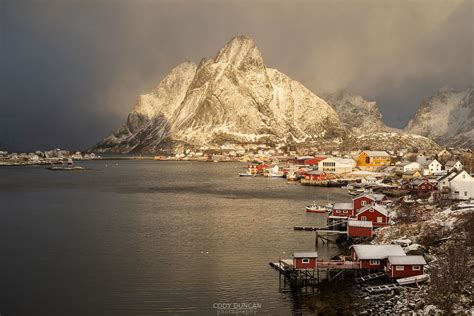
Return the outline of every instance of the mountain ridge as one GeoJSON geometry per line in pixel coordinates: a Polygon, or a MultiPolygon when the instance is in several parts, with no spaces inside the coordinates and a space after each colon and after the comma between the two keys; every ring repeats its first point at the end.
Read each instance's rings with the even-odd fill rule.
{"type": "Polygon", "coordinates": [[[328,102],[312,92],[302,84],[273,68],[267,68],[254,40],[243,35],[232,39],[212,58],[203,58],[198,65],[187,61],[173,68],[149,94],[141,95],[123,126],[94,146],[92,150],[100,152],[131,153],[153,153],[174,154],[188,148],[212,147],[217,148],[237,146],[243,147],[250,144],[265,144],[275,147],[280,147],[304,144],[313,148],[351,148],[373,142],[373,134],[378,134],[387,146],[401,148],[407,138],[410,145],[422,148],[440,147],[432,141],[419,137],[405,136],[401,137],[383,123],[383,118],[375,102],[366,101],[362,97],[345,94],[327,97],[328,102]],[[365,116],[370,117],[361,124],[353,123],[365,116]]]}

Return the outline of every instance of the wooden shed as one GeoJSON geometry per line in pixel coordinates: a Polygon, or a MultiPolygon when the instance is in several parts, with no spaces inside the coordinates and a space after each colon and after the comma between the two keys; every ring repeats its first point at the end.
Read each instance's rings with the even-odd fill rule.
{"type": "Polygon", "coordinates": [[[316,268],[318,255],[317,252],[295,252],[293,255],[293,265],[296,270],[305,270],[314,269],[316,268]]]}

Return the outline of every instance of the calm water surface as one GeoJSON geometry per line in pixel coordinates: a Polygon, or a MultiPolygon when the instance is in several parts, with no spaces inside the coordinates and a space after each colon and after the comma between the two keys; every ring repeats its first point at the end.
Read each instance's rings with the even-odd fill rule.
{"type": "MultiPolygon", "coordinates": [[[[240,178],[236,175],[246,165],[237,163],[162,162],[145,161],[97,161],[80,163],[94,171],[80,172],[53,172],[41,167],[14,167],[0,168],[0,250],[0,315],[139,315],[169,313],[216,314],[213,303],[261,303],[257,314],[283,315],[302,312],[313,312],[303,301],[288,293],[279,291],[278,273],[267,264],[282,257],[290,258],[293,251],[314,250],[314,235],[309,232],[294,232],[293,225],[321,225],[317,214],[305,214],[303,207],[313,199],[351,200],[342,190],[288,185],[284,179],[240,178]]],[[[330,258],[340,252],[335,246],[319,246],[320,257],[330,258]]]]}

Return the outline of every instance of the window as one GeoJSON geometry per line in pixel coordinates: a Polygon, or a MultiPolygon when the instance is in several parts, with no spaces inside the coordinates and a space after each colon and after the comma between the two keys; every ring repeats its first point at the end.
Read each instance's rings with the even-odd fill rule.
{"type": "Polygon", "coordinates": [[[377,217],[377,221],[378,223],[382,223],[383,222],[383,218],[381,217],[377,217]]]}
{"type": "Polygon", "coordinates": [[[368,211],[373,212],[374,212],[374,209],[371,209],[368,211]]]}
{"type": "Polygon", "coordinates": [[[413,267],[412,265],[412,270],[414,271],[418,271],[421,270],[420,266],[418,265],[414,265],[413,267]]]}
{"type": "Polygon", "coordinates": [[[371,265],[380,265],[380,260],[370,260],[369,263],[371,265]]]}
{"type": "Polygon", "coordinates": [[[368,220],[367,219],[366,216],[361,216],[361,220],[364,221],[368,220]]]}
{"type": "MultiPolygon", "coordinates": [[[[349,212],[347,210],[343,210],[343,214],[344,212],[345,214],[349,212]]],[[[467,193],[467,192],[466,191],[466,193],[467,193]]]]}
{"type": "Polygon", "coordinates": [[[303,264],[307,264],[310,263],[310,259],[308,258],[303,258],[302,261],[303,264]]]}
{"type": "Polygon", "coordinates": [[[362,201],[361,204],[363,206],[365,206],[367,202],[368,201],[362,201]]]}
{"type": "Polygon", "coordinates": [[[395,266],[395,270],[398,271],[404,271],[404,266],[395,266]]]}

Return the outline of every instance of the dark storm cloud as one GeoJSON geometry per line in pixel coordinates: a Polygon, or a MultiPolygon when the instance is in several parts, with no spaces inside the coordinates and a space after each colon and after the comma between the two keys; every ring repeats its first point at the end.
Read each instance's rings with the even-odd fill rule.
{"type": "Polygon", "coordinates": [[[244,34],[255,38],[267,65],[278,69],[317,93],[344,89],[378,101],[388,123],[399,127],[405,124],[423,97],[448,84],[461,88],[473,84],[473,1],[424,0],[416,1],[345,0],[337,1],[117,1],[4,1],[0,3],[1,84],[0,145],[16,149],[59,147],[68,148],[87,148],[121,125],[139,95],[149,92],[171,68],[186,60],[197,62],[203,57],[212,57],[233,36],[244,34]]]}

